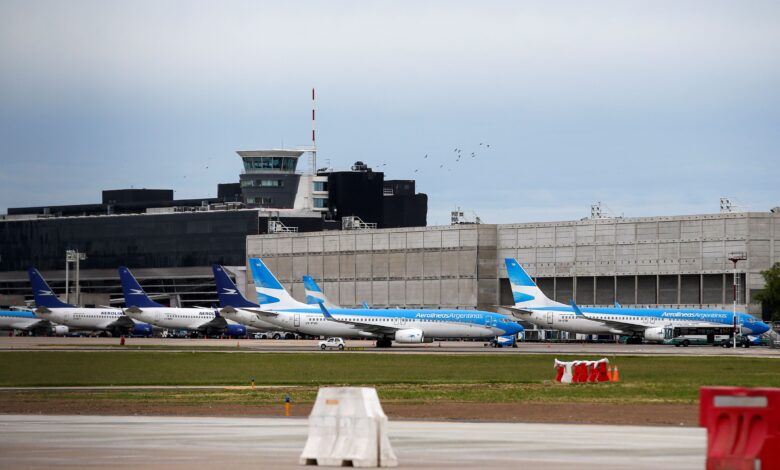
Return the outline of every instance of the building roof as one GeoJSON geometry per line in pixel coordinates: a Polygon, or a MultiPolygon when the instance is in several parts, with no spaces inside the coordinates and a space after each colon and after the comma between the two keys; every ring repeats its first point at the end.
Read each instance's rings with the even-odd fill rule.
{"type": "Polygon", "coordinates": [[[237,151],[240,157],[244,158],[249,157],[264,157],[266,156],[277,157],[281,156],[286,157],[291,157],[296,158],[301,156],[306,150],[282,149],[268,149],[266,150],[253,150],[237,151]]]}

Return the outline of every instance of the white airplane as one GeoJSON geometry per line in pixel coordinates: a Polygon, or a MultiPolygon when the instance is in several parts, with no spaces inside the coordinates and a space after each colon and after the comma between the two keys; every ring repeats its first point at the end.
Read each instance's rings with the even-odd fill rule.
{"type": "MultiPolygon", "coordinates": [[[[84,308],[65,303],[58,299],[40,273],[34,268],[30,268],[28,272],[36,307],[33,311],[35,315],[53,324],[58,324],[69,329],[107,331],[116,336],[124,334],[130,334],[146,336],[152,333],[151,325],[135,321],[124,314],[121,309],[109,307],[93,308],[84,308]]],[[[60,330],[61,334],[67,333],[67,331],[60,330]]]]}
{"type": "Polygon", "coordinates": [[[614,307],[578,307],[572,300],[570,305],[553,301],[547,297],[515,259],[506,257],[505,261],[514,299],[514,306],[506,307],[517,317],[539,326],[570,332],[586,334],[607,334],[628,335],[631,342],[652,341],[663,341],[666,327],[679,326],[709,328],[721,328],[733,326],[745,335],[760,335],[769,330],[769,326],[746,313],[737,312],[736,319],[732,312],[719,310],[664,308],[625,308],[616,303],[614,307]]]}
{"type": "Polygon", "coordinates": [[[126,306],[125,311],[128,316],[134,319],[167,329],[183,329],[197,332],[207,335],[215,335],[226,334],[230,336],[245,336],[247,332],[247,327],[225,319],[215,309],[201,308],[187,308],[167,307],[152,300],[148,296],[127,267],[122,266],[118,268],[126,306]]]}
{"type": "Polygon", "coordinates": [[[69,332],[68,327],[63,325],[55,325],[46,320],[37,317],[32,311],[26,310],[0,310],[0,330],[17,330],[39,334],[47,334],[52,333],[56,335],[63,335],[69,332]]]}
{"type": "Polygon", "coordinates": [[[295,301],[259,258],[251,258],[249,262],[257,292],[260,308],[246,308],[270,322],[289,330],[311,335],[377,339],[377,347],[390,347],[393,341],[401,343],[417,343],[430,342],[435,338],[492,338],[497,336],[514,335],[524,330],[519,323],[506,315],[474,310],[392,309],[350,309],[344,308],[328,309],[323,303],[313,306],[295,301]]]}
{"type": "Polygon", "coordinates": [[[237,287],[227,274],[222,266],[214,264],[213,269],[214,277],[221,309],[220,312],[225,318],[235,322],[255,329],[259,331],[276,331],[281,330],[279,326],[264,319],[259,317],[255,312],[246,309],[249,308],[258,309],[259,305],[248,301],[239,291],[237,287]]]}

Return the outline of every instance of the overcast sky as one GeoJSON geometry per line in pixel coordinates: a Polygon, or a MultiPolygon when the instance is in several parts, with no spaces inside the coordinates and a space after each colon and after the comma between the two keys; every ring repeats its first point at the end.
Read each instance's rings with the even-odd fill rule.
{"type": "Polygon", "coordinates": [[[174,188],[176,198],[215,197],[217,183],[236,182],[242,166],[235,150],[310,144],[310,87],[318,91],[318,142],[320,163],[344,170],[359,159],[392,178],[416,178],[418,190],[429,194],[429,224],[448,223],[449,211],[459,206],[491,223],[573,219],[588,216],[591,202],[602,201],[615,215],[636,216],[718,212],[718,197],[727,195],[755,211],[780,205],[780,1],[679,1],[335,2],[14,1],[0,0],[0,213],[11,207],[99,202],[102,188],[174,188]],[[454,149],[463,149],[460,162],[454,149]]]}

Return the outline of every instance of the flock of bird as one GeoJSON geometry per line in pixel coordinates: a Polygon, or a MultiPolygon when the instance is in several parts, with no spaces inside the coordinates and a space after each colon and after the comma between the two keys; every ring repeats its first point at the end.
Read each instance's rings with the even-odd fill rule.
{"type": "MultiPolygon", "coordinates": [[[[472,159],[477,158],[479,154],[475,151],[465,154],[463,149],[457,147],[453,149],[454,157],[454,161],[452,156],[445,157],[443,162],[439,164],[439,169],[442,170],[452,171],[453,166],[461,161],[461,159],[468,155],[472,159]]],[[[479,146],[482,150],[490,150],[491,145],[480,141],[479,146]]],[[[429,160],[429,155],[430,154],[425,154],[422,160],[429,160]]],[[[421,169],[419,168],[414,169],[414,173],[418,173],[421,169]]]]}

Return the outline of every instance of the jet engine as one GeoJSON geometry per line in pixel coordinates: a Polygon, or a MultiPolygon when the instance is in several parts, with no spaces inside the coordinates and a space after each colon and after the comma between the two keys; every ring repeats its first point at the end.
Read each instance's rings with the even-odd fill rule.
{"type": "Polygon", "coordinates": [[[648,341],[662,342],[664,339],[664,327],[652,327],[654,328],[649,328],[645,330],[644,335],[644,339],[648,341]]]}
{"type": "Polygon", "coordinates": [[[423,343],[425,340],[422,329],[404,329],[402,330],[396,331],[394,338],[396,342],[401,343],[423,343]]]}
{"type": "Polygon", "coordinates": [[[132,329],[130,333],[134,336],[142,336],[144,337],[152,335],[152,325],[145,323],[136,323],[132,329]]]}
{"type": "Polygon", "coordinates": [[[226,334],[231,337],[241,337],[246,336],[246,328],[244,325],[228,324],[226,330],[226,334]]]}
{"type": "Polygon", "coordinates": [[[61,325],[57,325],[52,328],[53,335],[58,336],[62,336],[66,335],[69,331],[69,330],[68,326],[61,325]]]}

